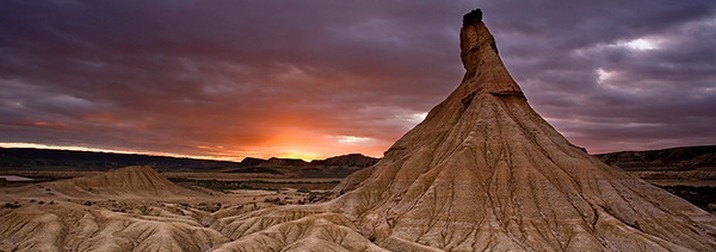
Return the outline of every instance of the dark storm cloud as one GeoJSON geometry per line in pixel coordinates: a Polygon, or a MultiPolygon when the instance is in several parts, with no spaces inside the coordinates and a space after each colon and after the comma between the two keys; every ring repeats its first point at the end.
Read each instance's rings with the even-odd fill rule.
{"type": "Polygon", "coordinates": [[[7,1],[0,3],[0,142],[25,142],[177,153],[187,155],[260,155],[302,145],[324,145],[326,149],[306,147],[302,150],[325,155],[354,151],[377,155],[414,123],[416,117],[444,98],[457,84],[462,76],[457,39],[462,14],[476,7],[484,8],[485,20],[497,38],[501,55],[535,108],[571,140],[596,152],[615,150],[715,143],[716,133],[712,126],[716,121],[716,27],[715,5],[710,1],[602,1],[598,3],[535,1],[487,1],[479,3],[430,1],[335,2],[331,1],[7,1]],[[371,139],[370,143],[341,145],[335,140],[342,135],[371,139]],[[654,49],[642,50],[633,48],[639,38],[654,49]]]}

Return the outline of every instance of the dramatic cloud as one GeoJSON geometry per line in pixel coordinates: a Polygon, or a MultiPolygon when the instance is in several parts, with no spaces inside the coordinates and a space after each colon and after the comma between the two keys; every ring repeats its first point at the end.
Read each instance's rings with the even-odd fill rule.
{"type": "Polygon", "coordinates": [[[455,88],[464,73],[459,58],[458,37],[461,15],[476,7],[484,8],[485,20],[497,38],[501,55],[535,108],[573,142],[595,152],[716,143],[716,7],[714,1],[604,1],[596,2],[518,1],[452,2],[438,1],[383,1],[377,2],[299,1],[3,1],[0,9],[0,142],[37,144],[231,158],[279,156],[309,158],[356,152],[379,156],[390,144],[423,118],[426,112],[455,88]]]}

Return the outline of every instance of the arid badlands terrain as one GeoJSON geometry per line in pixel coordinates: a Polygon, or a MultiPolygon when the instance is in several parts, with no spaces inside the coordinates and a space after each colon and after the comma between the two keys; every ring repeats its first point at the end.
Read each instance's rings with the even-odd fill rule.
{"type": "Polygon", "coordinates": [[[328,200],[312,204],[278,205],[219,192],[190,190],[176,185],[149,167],[131,167],[85,177],[0,190],[0,250],[5,251],[716,251],[716,217],[682,199],[621,170],[605,164],[569,142],[535,112],[502,63],[493,37],[484,24],[479,9],[464,16],[460,37],[461,56],[466,72],[460,86],[429,113],[426,119],[397,141],[377,164],[352,174],[331,191],[328,200]]]}

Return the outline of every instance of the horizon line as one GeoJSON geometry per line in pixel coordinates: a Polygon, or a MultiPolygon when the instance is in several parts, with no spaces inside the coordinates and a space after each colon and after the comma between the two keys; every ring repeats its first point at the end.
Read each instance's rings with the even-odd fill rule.
{"type": "MultiPolygon", "coordinates": [[[[263,159],[266,160],[273,158],[283,159],[300,160],[307,162],[319,160],[324,160],[331,157],[320,157],[311,159],[307,158],[274,156],[268,157],[262,157],[244,156],[240,158],[236,158],[225,156],[186,155],[165,152],[147,151],[122,150],[88,147],[76,145],[52,145],[21,142],[0,142],[0,148],[32,149],[43,150],[53,150],[72,151],[98,153],[135,155],[140,155],[158,157],[180,158],[198,160],[232,162],[239,163],[247,158],[263,159]]],[[[366,157],[381,159],[383,157],[374,157],[362,153],[356,152],[354,153],[349,153],[333,156],[332,157],[343,156],[353,154],[359,154],[366,157]]]]}

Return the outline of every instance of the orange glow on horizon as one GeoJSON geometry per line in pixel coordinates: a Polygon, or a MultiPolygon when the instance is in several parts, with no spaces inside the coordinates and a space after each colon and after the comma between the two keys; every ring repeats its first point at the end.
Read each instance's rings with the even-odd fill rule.
{"type": "MultiPolygon", "coordinates": [[[[5,142],[0,142],[0,147],[5,148],[24,148],[47,149],[95,152],[99,152],[125,154],[136,154],[156,156],[165,156],[181,158],[203,159],[223,161],[230,161],[239,162],[247,157],[267,159],[272,157],[281,158],[300,159],[309,162],[313,160],[321,159],[357,152],[346,149],[345,151],[328,150],[320,153],[319,148],[308,148],[292,147],[288,148],[276,147],[270,147],[262,150],[254,151],[241,151],[233,150],[229,147],[221,146],[195,146],[199,150],[203,150],[205,153],[198,155],[188,155],[173,153],[148,151],[126,150],[99,148],[82,146],[60,145],[52,145],[29,143],[5,142]]],[[[380,157],[383,155],[374,155],[373,152],[360,152],[364,155],[375,157],[380,157]]],[[[383,153],[380,149],[378,153],[383,153]]]]}
{"type": "Polygon", "coordinates": [[[213,144],[201,144],[190,147],[188,151],[180,152],[169,152],[148,150],[105,148],[96,146],[60,145],[54,145],[20,142],[0,142],[0,147],[7,148],[25,148],[48,149],[97,152],[104,152],[124,154],[136,154],[185,158],[203,159],[238,162],[248,157],[267,159],[272,157],[283,158],[300,159],[309,162],[313,160],[321,159],[353,153],[360,153],[367,156],[376,157],[381,157],[384,150],[388,148],[390,143],[372,138],[363,136],[339,135],[323,135],[295,127],[289,129],[281,128],[277,134],[272,134],[270,138],[251,145],[242,145],[238,143],[220,142],[213,144]]]}
{"type": "Polygon", "coordinates": [[[319,155],[315,153],[309,153],[297,151],[290,151],[288,152],[278,156],[278,158],[296,159],[300,159],[309,162],[313,160],[318,159],[319,155]]]}
{"type": "MultiPolygon", "coordinates": [[[[324,126],[320,120],[312,120],[308,115],[276,116],[269,115],[255,118],[263,127],[246,131],[216,131],[216,135],[207,134],[208,138],[200,138],[195,142],[178,145],[176,149],[164,149],[160,147],[143,147],[139,149],[84,144],[80,146],[47,144],[26,142],[0,142],[0,147],[13,148],[34,148],[117,153],[124,154],[142,154],[146,155],[180,157],[228,161],[240,161],[247,157],[267,159],[272,157],[298,159],[309,161],[354,153],[360,153],[367,156],[376,157],[382,157],[383,152],[392,144],[391,140],[379,139],[385,136],[372,136],[335,133],[323,131],[324,126]],[[241,135],[245,132],[254,132],[254,135],[241,135]]],[[[108,114],[100,113],[86,114],[82,119],[88,122],[101,123],[117,123],[117,118],[108,114]]],[[[39,122],[34,126],[41,127],[51,126],[46,122],[39,122]]],[[[132,127],[138,130],[145,128],[134,125],[142,122],[133,122],[132,127]]]]}

